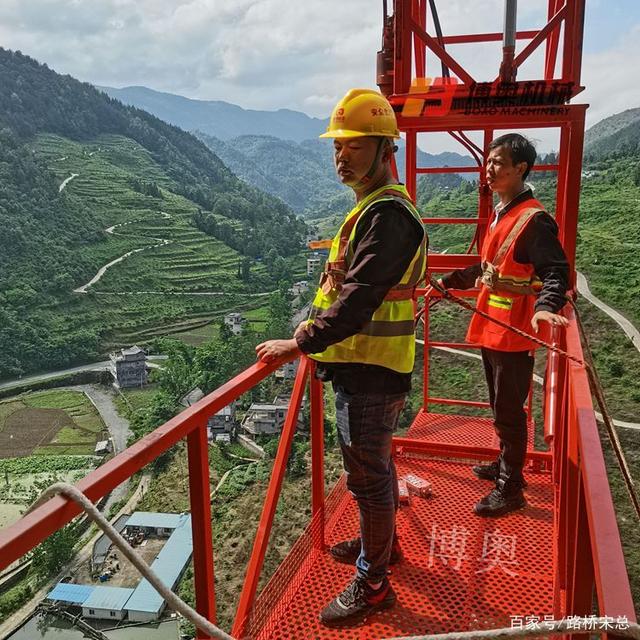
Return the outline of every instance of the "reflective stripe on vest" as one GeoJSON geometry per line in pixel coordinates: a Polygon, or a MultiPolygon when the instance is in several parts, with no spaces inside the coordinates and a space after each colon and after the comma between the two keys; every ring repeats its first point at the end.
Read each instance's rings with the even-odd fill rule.
{"type": "Polygon", "coordinates": [[[488,302],[489,306],[493,306],[497,308],[511,309],[513,305],[513,298],[504,297],[493,294],[489,294],[488,298],[488,302]]]}
{"type": "MultiPolygon", "coordinates": [[[[531,198],[514,207],[501,218],[493,229],[489,230],[483,245],[481,257],[483,264],[493,265],[494,277],[491,288],[486,283],[491,278],[483,278],[476,306],[490,316],[532,335],[531,320],[534,312],[535,294],[541,289],[541,283],[537,277],[532,264],[521,264],[515,261],[514,254],[516,242],[525,229],[526,224],[517,229],[518,220],[523,216],[529,215],[529,210],[544,211],[544,207],[536,200],[531,198]],[[507,240],[511,240],[506,251],[499,252],[507,240]]],[[[467,333],[467,341],[500,351],[527,351],[538,347],[535,343],[512,332],[474,313],[471,319],[467,333]]],[[[547,330],[543,325],[541,331],[547,330]]],[[[540,333],[539,338],[545,338],[540,333]]]]}
{"type": "MultiPolygon", "coordinates": [[[[318,361],[330,363],[360,363],[377,365],[407,374],[413,369],[415,350],[413,291],[418,283],[423,279],[426,266],[426,235],[423,240],[398,284],[394,286],[368,322],[359,333],[329,347],[323,352],[309,356],[318,361]]],[[[386,201],[395,201],[401,203],[421,225],[421,216],[413,205],[404,185],[388,185],[371,193],[350,211],[333,240],[327,263],[329,270],[321,277],[321,286],[317,291],[311,310],[310,321],[337,301],[341,287],[339,271],[347,272],[354,253],[353,243],[359,221],[364,213],[375,203],[386,201]]]]}

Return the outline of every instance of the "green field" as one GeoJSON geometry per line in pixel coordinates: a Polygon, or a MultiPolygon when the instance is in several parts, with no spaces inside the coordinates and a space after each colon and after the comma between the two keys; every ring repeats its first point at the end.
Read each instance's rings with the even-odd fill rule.
{"type": "Polygon", "coordinates": [[[109,436],[96,408],[83,393],[69,390],[54,390],[22,395],[17,398],[0,402],[0,458],[11,458],[30,455],[88,455],[93,454],[96,442],[109,436]]]}
{"type": "MultiPolygon", "coordinates": [[[[208,319],[194,319],[183,324],[189,326],[185,330],[171,331],[171,337],[182,341],[191,346],[199,346],[205,343],[218,338],[220,334],[219,327],[224,314],[220,314],[208,319]]],[[[267,320],[268,310],[266,306],[252,308],[245,304],[239,304],[233,309],[241,312],[248,322],[249,326],[257,332],[264,330],[267,320]]]]}

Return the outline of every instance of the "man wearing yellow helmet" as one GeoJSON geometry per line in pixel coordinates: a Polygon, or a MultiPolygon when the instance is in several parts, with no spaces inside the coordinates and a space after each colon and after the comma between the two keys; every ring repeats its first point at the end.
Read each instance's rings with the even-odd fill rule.
{"type": "Polygon", "coordinates": [[[398,505],[397,477],[391,454],[392,435],[410,387],[415,351],[412,295],[426,268],[426,238],[421,219],[406,190],[394,177],[391,164],[399,132],[392,107],[380,93],[366,89],[352,89],[334,108],[325,137],[334,139],[334,161],[339,180],[354,190],[356,204],[345,218],[333,241],[308,322],[299,327],[291,340],[270,340],[255,347],[259,358],[264,362],[300,351],[317,361],[317,377],[332,382],[336,395],[336,424],[349,489],[357,500],[360,516],[360,537],[337,544],[329,551],[337,561],[356,565],[356,574],[349,586],[323,609],[319,619],[325,626],[341,626],[361,621],[373,612],[393,606],[397,598],[387,578],[387,566],[402,559],[395,532],[395,515],[398,505]]]}

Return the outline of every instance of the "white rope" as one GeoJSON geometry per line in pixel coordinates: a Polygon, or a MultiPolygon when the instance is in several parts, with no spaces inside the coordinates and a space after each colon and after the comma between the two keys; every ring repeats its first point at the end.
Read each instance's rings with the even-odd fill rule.
{"type": "Polygon", "coordinates": [[[107,536],[113,543],[151,584],[173,610],[179,613],[212,638],[223,640],[237,640],[214,625],[182,600],[164,584],[153,570],[144,561],[120,534],[104,517],[87,497],[74,486],[67,483],[55,483],[45,490],[35,503],[30,508],[27,513],[33,510],[55,495],[61,494],[77,503],[107,536]]]}
{"type": "Polygon", "coordinates": [[[525,628],[508,628],[488,630],[480,630],[432,635],[408,636],[400,638],[395,638],[392,640],[496,640],[518,638],[530,638],[561,634],[566,635],[604,633],[614,636],[640,640],[640,625],[627,621],[623,623],[611,617],[593,617],[581,618],[573,616],[569,619],[549,621],[545,620],[528,628],[525,622],[525,628]]]}
{"type": "MultiPolygon", "coordinates": [[[[125,556],[153,586],[173,610],[179,613],[211,637],[221,640],[237,640],[214,625],[188,605],[169,589],[120,534],[104,517],[87,497],[74,486],[67,483],[57,483],[47,488],[27,512],[31,512],[52,497],[61,494],[77,503],[125,556]]],[[[532,628],[508,628],[488,630],[480,630],[431,635],[409,636],[387,640],[495,640],[517,638],[530,638],[555,634],[571,635],[600,630],[621,637],[640,640],[640,626],[632,622],[625,622],[626,628],[612,618],[573,618],[556,621],[542,621],[543,629],[536,625],[532,628]]]]}

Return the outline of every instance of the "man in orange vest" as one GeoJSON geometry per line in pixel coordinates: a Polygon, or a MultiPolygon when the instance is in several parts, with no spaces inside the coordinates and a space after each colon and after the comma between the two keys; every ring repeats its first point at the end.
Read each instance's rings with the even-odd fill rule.
{"type": "MultiPolygon", "coordinates": [[[[486,166],[486,179],[490,189],[499,197],[481,252],[481,263],[445,275],[439,282],[444,288],[463,289],[479,286],[477,308],[492,317],[530,334],[532,329],[537,335],[542,323],[564,327],[569,321],[558,313],[565,304],[569,273],[567,258],[559,241],[557,224],[534,197],[531,188],[524,183],[536,159],[536,150],[529,140],[519,134],[511,133],[499,137],[490,143],[486,166]]],[[[473,467],[472,471],[479,478],[495,482],[495,488],[475,505],[474,510],[478,516],[500,516],[526,506],[523,490],[526,486],[523,473],[527,444],[527,424],[524,406],[529,393],[533,371],[535,343],[474,313],[467,332],[467,342],[480,344],[496,432],[499,436],[501,452],[496,462],[473,467]]]]}

